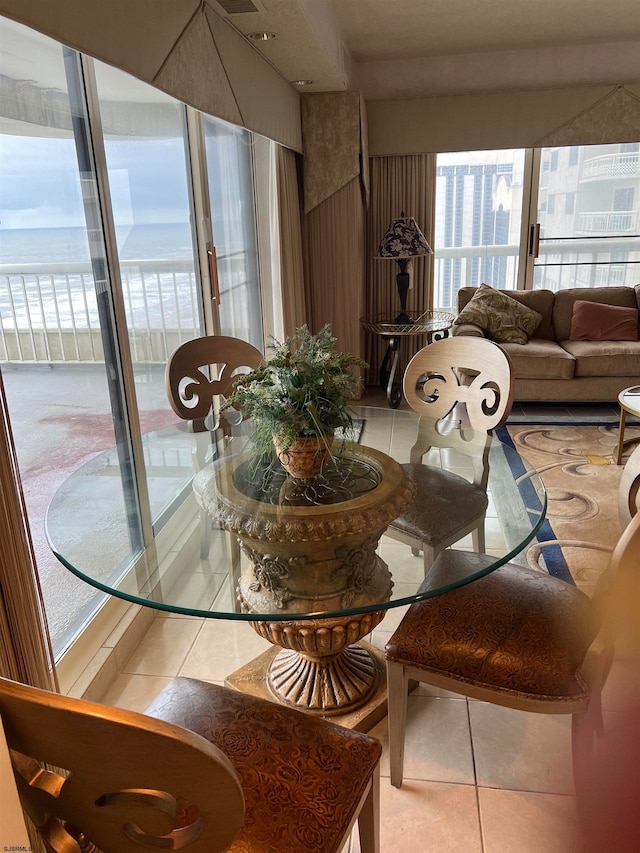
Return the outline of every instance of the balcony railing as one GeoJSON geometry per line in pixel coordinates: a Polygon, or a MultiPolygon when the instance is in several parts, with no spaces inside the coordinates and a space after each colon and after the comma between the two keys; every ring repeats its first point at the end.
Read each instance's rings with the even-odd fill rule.
{"type": "Polygon", "coordinates": [[[640,152],[623,152],[615,154],[598,156],[584,161],[580,180],[591,180],[603,178],[640,178],[640,152]]]}
{"type": "MultiPolygon", "coordinates": [[[[94,279],[90,262],[68,263],[0,265],[0,360],[40,362],[99,362],[104,360],[94,279]]],[[[121,267],[122,286],[134,362],[164,362],[176,346],[193,335],[193,329],[199,327],[194,268],[190,261],[164,261],[122,262],[121,267]]]]}
{"type": "Polygon", "coordinates": [[[612,232],[616,233],[627,232],[634,233],[638,231],[640,218],[637,212],[627,211],[598,211],[594,212],[587,212],[578,214],[578,222],[576,227],[578,231],[588,233],[608,233],[612,232]]]}

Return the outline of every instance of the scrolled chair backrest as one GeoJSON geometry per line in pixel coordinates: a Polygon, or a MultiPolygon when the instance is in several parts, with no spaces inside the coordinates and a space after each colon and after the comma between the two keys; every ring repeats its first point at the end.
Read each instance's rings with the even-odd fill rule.
{"type": "Polygon", "coordinates": [[[501,425],[508,417],[513,401],[513,376],[509,357],[497,344],[482,338],[460,336],[440,340],[424,347],[411,359],[405,371],[403,383],[405,397],[410,407],[420,414],[439,420],[452,413],[456,407],[464,406],[469,425],[477,432],[487,432],[501,425]]]}
{"type": "Polygon", "coordinates": [[[6,736],[21,804],[37,828],[49,853],[96,849],[102,853],[139,853],[143,850],[184,849],[186,853],[213,853],[226,850],[241,828],[244,817],[244,800],[239,778],[226,756],[202,737],[180,727],[138,714],[60,695],[0,678],[0,716],[6,736]]]}
{"type": "Polygon", "coordinates": [[[205,336],[188,341],[178,347],[169,358],[165,373],[167,395],[173,411],[183,420],[202,420],[209,414],[215,397],[227,398],[233,391],[233,382],[240,373],[252,371],[262,362],[263,356],[257,348],[242,340],[227,336],[205,336]],[[214,365],[220,367],[217,374],[210,380],[203,370],[214,365]]]}

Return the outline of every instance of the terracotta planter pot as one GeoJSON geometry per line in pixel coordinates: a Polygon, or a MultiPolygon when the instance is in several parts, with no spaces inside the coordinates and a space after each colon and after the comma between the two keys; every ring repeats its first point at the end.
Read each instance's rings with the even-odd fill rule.
{"type": "Polygon", "coordinates": [[[284,469],[293,477],[300,479],[310,479],[318,475],[329,458],[334,434],[327,434],[323,436],[311,436],[297,437],[285,450],[274,436],[274,444],[279,459],[284,469]]]}

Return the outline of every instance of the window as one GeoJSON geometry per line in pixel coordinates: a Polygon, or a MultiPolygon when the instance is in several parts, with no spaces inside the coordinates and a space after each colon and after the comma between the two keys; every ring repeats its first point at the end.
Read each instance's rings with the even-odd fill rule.
{"type": "Polygon", "coordinates": [[[54,653],[58,659],[105,603],[105,596],[67,570],[55,559],[45,535],[45,514],[52,542],[64,526],[73,533],[74,518],[56,513],[55,494],[72,488],[78,515],[95,517],[93,541],[76,541],[70,559],[79,566],[90,554],[107,584],[112,575],[127,570],[188,492],[193,471],[191,435],[176,426],[164,389],[164,365],[176,345],[204,332],[203,298],[198,259],[206,253],[198,247],[192,198],[205,199],[206,191],[191,177],[190,145],[208,151],[210,215],[220,254],[220,289],[227,297],[220,314],[223,332],[241,335],[261,347],[262,339],[252,163],[253,136],[246,131],[207,117],[207,138],[198,132],[195,112],[192,138],[187,142],[185,106],[117,70],[84,57],[18,24],[0,18],[0,73],[3,85],[0,132],[0,359],[54,653]]]}
{"type": "MultiPolygon", "coordinates": [[[[540,252],[527,275],[533,276],[533,287],[556,289],[578,286],[603,286],[623,283],[631,286],[637,282],[640,263],[640,254],[638,190],[640,186],[640,154],[636,143],[630,146],[622,144],[578,146],[569,149],[569,161],[574,148],[578,151],[577,168],[552,170],[558,154],[566,149],[542,149],[540,153],[541,162],[550,161],[552,165],[543,187],[549,194],[545,211],[542,202],[531,217],[541,225],[540,252]],[[563,211],[552,204],[553,195],[565,193],[566,204],[563,211]]],[[[541,180],[538,193],[542,197],[543,182],[541,180]]]]}
{"type": "Polygon", "coordinates": [[[524,169],[524,152],[520,150],[461,152],[437,155],[435,238],[434,242],[435,268],[434,307],[444,309],[456,306],[456,293],[463,286],[486,283],[502,289],[513,289],[517,286],[524,169]]]}
{"type": "Polygon", "coordinates": [[[574,213],[575,203],[575,193],[572,192],[565,195],[565,215],[570,215],[574,213]]]}
{"type": "Polygon", "coordinates": [[[549,171],[553,172],[558,170],[559,156],[559,152],[557,149],[551,152],[550,159],[549,164],[550,162],[549,171]]]}
{"type": "Polygon", "coordinates": [[[555,212],[555,195],[547,195],[547,205],[546,207],[547,213],[552,214],[555,212]]]}

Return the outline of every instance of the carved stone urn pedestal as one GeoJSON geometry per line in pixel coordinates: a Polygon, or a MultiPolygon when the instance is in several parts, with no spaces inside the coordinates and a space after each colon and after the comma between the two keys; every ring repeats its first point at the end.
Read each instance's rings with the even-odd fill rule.
{"type": "MultiPolygon", "coordinates": [[[[264,680],[271,697],[306,712],[327,716],[347,713],[363,705],[377,689],[381,675],[380,659],[367,646],[358,643],[383,619],[385,611],[374,608],[392,597],[392,580],[387,566],[375,551],[387,524],[403,511],[413,497],[413,484],[396,461],[372,449],[352,444],[336,462],[335,478],[329,472],[321,482],[284,480],[275,501],[257,499],[244,484],[243,473],[250,460],[234,459],[220,466],[214,488],[205,489],[203,497],[206,507],[237,537],[249,562],[240,575],[238,590],[241,607],[248,614],[264,614],[265,619],[251,621],[256,632],[281,649],[276,655],[267,653],[269,664],[264,680]]],[[[227,682],[239,687],[238,679],[229,678],[227,682]]]]}

